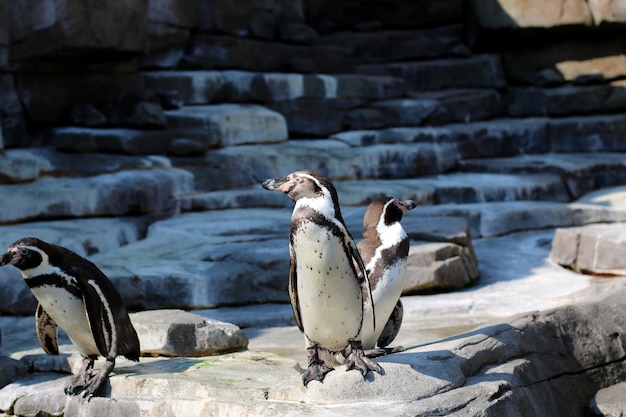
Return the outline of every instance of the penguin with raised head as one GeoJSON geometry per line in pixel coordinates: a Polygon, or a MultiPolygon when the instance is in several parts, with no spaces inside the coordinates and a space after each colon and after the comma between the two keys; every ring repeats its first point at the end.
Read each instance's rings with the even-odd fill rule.
{"type": "MultiPolygon", "coordinates": [[[[402,323],[403,307],[400,298],[404,283],[404,276],[410,243],[408,236],[400,223],[403,215],[417,206],[413,200],[401,200],[391,197],[382,197],[371,202],[366,210],[363,221],[363,239],[358,243],[357,247],[365,265],[371,291],[376,320],[375,327],[370,322],[364,322],[361,334],[361,339],[364,349],[373,351],[367,356],[375,356],[386,353],[384,349],[391,343],[396,336],[402,323]]],[[[364,302],[364,309],[366,316],[372,309],[372,303],[365,297],[364,302]]]]}
{"type": "Polygon", "coordinates": [[[23,278],[38,301],[36,313],[36,330],[39,341],[46,354],[58,355],[57,331],[60,326],[66,333],[83,358],[81,369],[64,387],[65,393],[71,396],[80,392],[86,397],[93,396],[114,368],[116,356],[121,355],[133,361],[139,361],[140,350],[138,337],[129,317],[121,296],[107,277],[91,262],[63,247],[50,244],[36,238],[24,238],[14,242],[0,259],[0,265],[12,265],[19,269],[23,278]],[[93,373],[94,360],[103,355],[105,362],[97,373],[93,373]]]}
{"type": "Polygon", "coordinates": [[[325,375],[334,369],[319,357],[320,350],[336,353],[349,352],[346,363],[348,370],[357,369],[365,376],[369,370],[381,373],[382,369],[377,363],[365,356],[359,336],[364,320],[371,320],[374,327],[373,310],[371,316],[364,318],[363,309],[363,293],[366,298],[371,296],[363,262],[341,215],[337,193],[331,182],[316,170],[302,170],[290,174],[286,177],[268,179],[262,183],[263,188],[284,193],[295,202],[291,223],[289,242],[290,255],[289,294],[296,323],[305,336],[308,366],[303,376],[303,382],[305,386],[312,380],[324,381],[325,375]]]}

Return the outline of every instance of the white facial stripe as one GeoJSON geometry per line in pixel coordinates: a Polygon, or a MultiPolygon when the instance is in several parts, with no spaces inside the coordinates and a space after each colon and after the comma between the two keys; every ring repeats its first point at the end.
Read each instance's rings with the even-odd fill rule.
{"type": "Polygon", "coordinates": [[[384,219],[384,214],[388,206],[394,202],[394,200],[390,200],[385,205],[376,227],[377,232],[381,241],[381,245],[377,247],[374,255],[366,267],[371,270],[375,265],[377,261],[381,258],[383,251],[397,244],[407,237],[407,234],[399,222],[396,222],[390,225],[386,225],[384,219]]]}
{"type": "Polygon", "coordinates": [[[107,317],[109,326],[104,320],[100,324],[109,352],[109,357],[113,357],[117,356],[116,348],[117,344],[117,334],[116,334],[114,318],[109,304],[102,290],[94,280],[89,280],[88,283],[98,294],[103,306],[104,311],[107,317]]]}
{"type": "Polygon", "coordinates": [[[50,264],[48,255],[38,247],[30,246],[22,246],[17,248],[17,250],[24,248],[33,251],[38,252],[42,258],[42,262],[37,267],[25,270],[20,271],[24,279],[27,279],[34,276],[54,274],[64,278],[67,284],[75,285],[75,279],[64,272],[58,267],[50,264]]]}
{"type": "Polygon", "coordinates": [[[298,176],[310,179],[312,181],[322,190],[323,195],[320,197],[305,197],[298,200],[295,205],[297,208],[304,207],[309,207],[321,213],[328,219],[337,223],[335,219],[335,212],[334,203],[330,191],[320,183],[318,179],[309,174],[298,174],[298,176]]]}

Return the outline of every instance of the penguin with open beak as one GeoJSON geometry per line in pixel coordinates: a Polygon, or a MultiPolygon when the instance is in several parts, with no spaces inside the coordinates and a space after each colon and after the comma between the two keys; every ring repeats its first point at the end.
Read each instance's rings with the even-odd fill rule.
{"type": "Polygon", "coordinates": [[[0,259],[0,266],[12,265],[19,269],[24,280],[38,301],[36,312],[36,330],[38,339],[45,352],[51,355],[59,354],[57,338],[58,326],[64,330],[83,358],[81,369],[64,387],[65,394],[74,395],[81,392],[84,397],[93,396],[115,366],[115,359],[119,354],[133,361],[139,361],[140,350],[138,336],[131,322],[121,296],[107,277],[91,262],[63,247],[50,244],[36,238],[25,238],[15,241],[0,259]],[[97,373],[93,373],[94,361],[101,355],[106,361],[97,373]]]}
{"type": "MultiPolygon", "coordinates": [[[[346,353],[347,370],[358,369],[364,377],[368,371],[382,372],[381,366],[365,356],[359,335],[364,321],[363,306],[363,296],[371,298],[371,292],[361,257],[341,215],[337,193],[331,182],[317,171],[304,170],[291,173],[287,177],[268,179],[261,184],[263,188],[284,193],[295,202],[291,223],[289,242],[290,255],[289,294],[296,323],[305,336],[307,352],[308,367],[303,376],[303,382],[305,386],[312,380],[322,381],[333,368],[322,360],[319,355],[320,350],[336,353],[346,353]]],[[[368,318],[375,328],[374,310],[368,318]]]]}

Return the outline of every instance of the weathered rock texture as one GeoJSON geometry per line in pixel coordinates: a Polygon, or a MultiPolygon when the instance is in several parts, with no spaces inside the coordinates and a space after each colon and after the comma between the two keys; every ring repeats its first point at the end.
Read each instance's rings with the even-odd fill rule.
{"type": "Polygon", "coordinates": [[[578,272],[596,275],[626,275],[626,261],[624,257],[626,242],[626,226],[622,223],[615,224],[591,225],[577,228],[557,229],[552,247],[551,258],[554,262],[578,272]]]}
{"type": "MultiPolygon", "coordinates": [[[[493,259],[477,259],[474,248],[515,232],[626,221],[621,207],[575,203],[576,199],[601,187],[626,185],[625,10],[619,1],[585,1],[439,0],[416,2],[393,0],[268,0],[262,1],[146,0],[131,2],[0,0],[0,246],[32,234],[65,246],[93,260],[111,278],[132,310],[191,309],[287,302],[289,199],[261,190],[259,181],[305,168],[319,169],[335,182],[348,228],[357,236],[366,204],[383,194],[416,201],[421,205],[402,220],[412,240],[406,292],[450,291],[493,279],[518,280],[509,269],[483,276],[481,264],[498,265],[499,258],[513,259],[529,249],[522,247],[493,259]]],[[[337,383],[337,392],[358,387],[347,400],[375,389],[389,397],[371,407],[371,414],[460,414],[473,407],[484,415],[516,415],[516,410],[530,410],[537,415],[573,414],[551,387],[571,381],[573,397],[585,404],[595,389],[614,381],[620,360],[621,318],[611,330],[602,308],[591,304],[530,316],[471,335],[442,342],[440,354],[428,355],[429,346],[384,359],[387,375],[363,383],[352,373],[334,373],[326,385],[304,392],[290,382],[296,366],[284,358],[250,353],[227,356],[245,362],[230,369],[227,359],[212,358],[218,365],[191,359],[150,360],[111,380],[111,396],[85,405],[54,391],[50,398],[28,394],[30,380],[42,393],[57,386],[56,375],[33,375],[2,390],[1,408],[29,416],[43,407],[48,414],[87,415],[97,404],[102,412],[130,415],[160,410],[172,414],[275,414],[276,402],[287,407],[286,414],[368,415],[339,398],[330,410],[312,403],[335,401],[328,389],[337,383]],[[186,393],[188,388],[196,394],[164,399],[161,392],[186,393]],[[215,377],[208,368],[229,369],[232,374],[215,377]],[[587,356],[580,342],[597,349],[587,356]],[[529,343],[524,333],[540,337],[529,343]],[[472,338],[470,345],[454,344],[472,338]]],[[[596,274],[623,273],[611,251],[621,249],[621,240],[603,231],[601,240],[559,231],[553,251],[569,256],[569,268],[596,274]]],[[[0,312],[32,315],[35,300],[15,269],[1,267],[0,312]]],[[[28,369],[9,361],[4,374],[16,379],[33,369],[67,371],[67,358],[45,360],[36,354],[25,361],[28,369]]],[[[517,305],[532,306],[533,293],[546,287],[536,284],[519,292],[517,305]]],[[[437,308],[454,312],[458,301],[448,299],[437,308]]],[[[404,313],[407,324],[420,315],[412,306],[404,313]]],[[[200,341],[188,354],[206,351],[200,341]]],[[[474,298],[472,308],[490,303],[474,298]]],[[[153,351],[169,352],[164,342],[153,351]]],[[[225,350],[245,345],[241,339],[225,350]]],[[[543,238],[546,251],[552,236],[543,238]]]]}

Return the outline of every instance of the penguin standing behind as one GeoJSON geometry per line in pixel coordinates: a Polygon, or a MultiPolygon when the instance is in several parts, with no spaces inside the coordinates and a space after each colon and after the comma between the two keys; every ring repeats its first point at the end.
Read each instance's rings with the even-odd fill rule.
{"type": "MultiPolygon", "coordinates": [[[[268,179],[262,183],[264,189],[286,193],[295,203],[292,215],[289,244],[290,254],[289,293],[296,323],[305,336],[307,352],[308,367],[303,376],[303,382],[305,386],[312,380],[323,381],[326,374],[334,369],[319,357],[320,350],[336,353],[350,352],[347,358],[347,370],[357,369],[365,376],[370,369],[379,373],[383,370],[376,362],[365,357],[359,336],[364,319],[363,310],[363,294],[371,296],[363,262],[353,240],[346,227],[340,211],[336,190],[330,181],[319,173],[311,169],[291,173],[288,177],[268,179]]],[[[373,321],[375,317],[369,316],[367,320],[373,321]]]]}
{"type": "MultiPolygon", "coordinates": [[[[403,214],[416,207],[415,201],[409,200],[401,201],[392,197],[382,197],[373,201],[367,208],[363,222],[363,239],[358,243],[357,247],[365,265],[372,294],[372,298],[376,319],[375,328],[370,322],[364,322],[361,334],[361,339],[364,349],[370,350],[377,348],[382,349],[372,354],[377,355],[386,353],[383,349],[391,343],[398,333],[402,321],[403,309],[400,297],[404,283],[404,276],[410,243],[409,238],[400,223],[403,214]]],[[[371,314],[372,304],[368,299],[364,299],[364,315],[371,314]]]]}
{"type": "Polygon", "coordinates": [[[64,330],[83,358],[81,369],[64,387],[66,394],[73,395],[82,390],[83,396],[88,397],[93,395],[114,368],[116,356],[122,355],[131,360],[138,361],[140,352],[139,341],[121,297],[111,282],[94,264],[65,248],[47,243],[35,238],[23,238],[13,243],[0,259],[0,266],[10,264],[19,269],[23,278],[38,301],[36,313],[36,327],[38,340],[45,352],[51,355],[58,355],[57,331],[59,326],[64,330]],[[99,356],[104,356],[106,361],[97,374],[92,374],[94,362],[99,356]]]}

